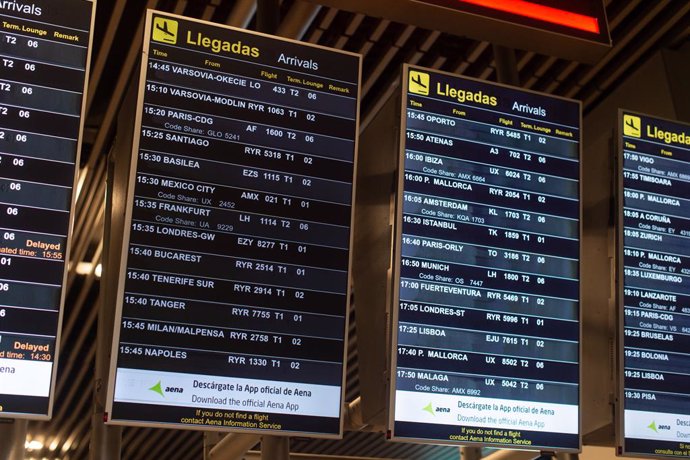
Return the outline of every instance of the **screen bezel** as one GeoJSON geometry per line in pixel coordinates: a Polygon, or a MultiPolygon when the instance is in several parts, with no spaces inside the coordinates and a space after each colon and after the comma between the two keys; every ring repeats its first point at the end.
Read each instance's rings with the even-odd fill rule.
{"type": "Polygon", "coordinates": [[[557,452],[572,453],[581,452],[582,446],[582,309],[581,261],[583,253],[582,238],[582,103],[579,101],[514,87],[509,85],[487,81],[405,63],[402,68],[401,101],[397,182],[397,191],[394,220],[394,231],[391,286],[392,292],[390,310],[391,352],[389,388],[389,397],[387,437],[392,440],[398,442],[433,444],[443,444],[459,446],[492,447],[503,449],[530,450],[545,450],[557,452]],[[580,108],[579,113],[579,138],[578,147],[579,159],[578,163],[579,169],[578,189],[579,193],[579,249],[578,274],[579,295],[578,306],[579,335],[578,352],[578,432],[579,446],[575,449],[544,447],[535,448],[531,446],[467,442],[462,442],[439,439],[395,437],[395,408],[397,380],[397,358],[400,288],[400,281],[403,195],[406,140],[406,119],[408,88],[408,77],[410,70],[417,70],[499,87],[515,91],[534,94],[578,104],[580,108]]]}
{"type": "Polygon", "coordinates": [[[359,54],[253,31],[151,9],[147,9],[144,31],[142,54],[138,88],[130,169],[128,174],[127,195],[125,206],[123,243],[120,252],[117,294],[115,301],[115,314],[114,329],[108,378],[106,406],[106,424],[144,427],[208,431],[232,432],[263,435],[290,436],[306,436],[314,438],[341,439],[344,431],[344,402],[346,386],[349,319],[351,304],[350,287],[352,283],[352,250],[354,238],[353,228],[357,162],[359,138],[362,62],[362,56],[359,54]],[[124,299],[124,287],[126,278],[128,249],[130,241],[133,200],[138,159],[149,51],[151,39],[152,20],[154,15],[184,21],[193,22],[235,32],[265,37],[273,40],[291,43],[353,57],[358,59],[358,78],[353,160],[353,168],[348,265],[348,288],[346,293],[344,320],[342,370],[340,397],[339,433],[333,434],[278,430],[267,430],[221,427],[202,425],[189,425],[178,423],[116,419],[111,418],[114,401],[114,394],[120,337],[120,328],[124,299]]]}
{"type": "Polygon", "coordinates": [[[615,187],[616,197],[615,201],[617,208],[615,213],[616,219],[616,239],[615,251],[616,261],[615,265],[616,318],[617,350],[615,354],[616,360],[616,407],[614,413],[615,436],[616,446],[618,456],[642,458],[688,458],[683,456],[674,456],[635,452],[626,450],[625,435],[625,379],[624,375],[625,367],[624,345],[625,341],[624,288],[624,183],[623,175],[624,163],[624,137],[622,129],[624,115],[633,115],[643,118],[657,120],[684,126],[690,131],[690,124],[667,118],[650,115],[630,110],[619,108],[617,115],[617,124],[614,132],[616,137],[615,166],[614,176],[616,181],[615,187]]]}
{"type": "Polygon", "coordinates": [[[0,416],[21,419],[47,421],[52,419],[59,360],[60,356],[62,329],[67,291],[66,287],[69,273],[73,271],[71,264],[76,267],[76,263],[70,259],[74,229],[76,206],[78,195],[77,191],[81,173],[80,168],[82,145],[90,75],[90,66],[93,48],[93,34],[95,22],[97,0],[81,0],[91,4],[91,16],[88,34],[89,38],[85,63],[79,127],[77,138],[74,169],[74,177],[69,212],[68,226],[65,245],[63,274],[60,297],[58,306],[58,318],[53,359],[52,363],[51,376],[48,398],[48,409],[46,414],[23,412],[0,412],[0,416]]]}

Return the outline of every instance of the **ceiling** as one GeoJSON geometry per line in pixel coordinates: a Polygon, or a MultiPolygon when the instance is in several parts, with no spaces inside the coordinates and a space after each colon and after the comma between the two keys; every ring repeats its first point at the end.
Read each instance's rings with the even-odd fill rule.
{"type": "MultiPolygon", "coordinates": [[[[88,455],[96,347],[97,316],[101,300],[100,279],[95,272],[103,254],[104,203],[107,156],[112,146],[119,108],[139,59],[145,8],[152,8],[254,30],[256,21],[256,0],[98,0],[81,167],[80,183],[72,249],[73,262],[70,267],[53,419],[49,422],[29,422],[28,439],[40,441],[45,447],[28,453],[26,458],[83,459],[88,455]]],[[[401,64],[407,62],[487,80],[496,80],[496,68],[490,43],[324,7],[298,0],[283,0],[280,4],[280,35],[359,53],[364,56],[363,64],[361,128],[365,129],[372,117],[396,90],[401,64]]],[[[686,41],[690,32],[690,2],[682,0],[606,0],[606,6],[613,44],[612,49],[593,66],[525,51],[515,51],[521,87],[582,100],[585,114],[590,111],[632,71],[661,48],[676,48],[686,41]]],[[[459,459],[458,448],[387,443],[379,433],[347,432],[343,441],[316,441],[294,437],[291,442],[293,451],[322,454],[421,459],[459,459]]],[[[128,460],[162,459],[189,460],[203,458],[201,432],[134,428],[124,428],[122,442],[122,458],[128,460]]],[[[346,400],[351,401],[358,396],[358,373],[356,347],[356,318],[352,318],[350,336],[346,400]]]]}

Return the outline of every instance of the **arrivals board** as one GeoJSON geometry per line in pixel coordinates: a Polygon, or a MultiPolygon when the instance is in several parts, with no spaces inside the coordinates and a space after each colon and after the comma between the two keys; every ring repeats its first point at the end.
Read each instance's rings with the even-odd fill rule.
{"type": "Polygon", "coordinates": [[[73,216],[73,200],[79,157],[88,66],[94,3],[82,0],[37,0],[30,2],[0,1],[0,351],[0,416],[43,419],[50,418],[57,359],[69,246],[73,216]]]}
{"type": "Polygon", "coordinates": [[[618,263],[619,268],[618,315],[619,325],[618,446],[623,455],[690,457],[690,244],[690,126],[622,110],[619,117],[620,136],[619,161],[619,240],[618,263]]]}
{"type": "Polygon", "coordinates": [[[136,127],[120,282],[108,412],[110,420],[118,423],[264,432],[302,433],[334,438],[342,434],[341,414],[348,304],[353,184],[358,125],[360,56],[149,10],[136,127]]]}
{"type": "Polygon", "coordinates": [[[573,451],[579,450],[579,372],[580,144],[581,103],[421,68],[405,67],[404,78],[399,186],[394,259],[393,352],[390,426],[392,439],[400,440],[477,444],[516,448],[573,451]]]}

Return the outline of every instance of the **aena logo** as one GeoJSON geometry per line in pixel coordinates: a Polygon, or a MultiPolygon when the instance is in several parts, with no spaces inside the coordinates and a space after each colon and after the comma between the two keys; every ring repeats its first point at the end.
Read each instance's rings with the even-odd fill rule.
{"type": "Polygon", "coordinates": [[[660,431],[670,431],[672,426],[668,425],[663,425],[661,424],[657,426],[656,422],[654,421],[653,421],[646,427],[657,433],[660,431]]]}
{"type": "Polygon", "coordinates": [[[426,406],[424,408],[423,406],[422,410],[429,413],[434,416],[435,416],[436,413],[450,413],[450,408],[444,407],[440,407],[434,408],[431,402],[426,406]]]}
{"type": "Polygon", "coordinates": [[[165,397],[165,393],[178,393],[180,394],[184,392],[183,388],[177,387],[167,387],[163,388],[161,381],[159,380],[156,384],[149,388],[149,390],[154,392],[158,394],[162,397],[165,397]]]}

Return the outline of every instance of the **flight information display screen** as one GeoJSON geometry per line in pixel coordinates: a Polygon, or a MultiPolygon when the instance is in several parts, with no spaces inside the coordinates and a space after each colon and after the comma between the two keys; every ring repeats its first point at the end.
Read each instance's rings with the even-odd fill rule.
{"type": "Polygon", "coordinates": [[[353,184],[358,123],[360,56],[218,25],[149,11],[135,137],[117,318],[109,413],[111,421],[129,424],[168,424],[191,428],[302,433],[326,437],[340,437],[348,306],[353,184]]]}
{"type": "Polygon", "coordinates": [[[580,143],[581,103],[420,68],[405,67],[400,168],[396,237],[394,327],[390,428],[393,439],[569,451],[579,449],[579,373],[580,143]]]}
{"type": "Polygon", "coordinates": [[[618,430],[619,447],[624,455],[690,457],[690,171],[690,126],[630,112],[621,112],[619,124],[621,132],[619,179],[621,194],[619,201],[619,269],[623,272],[619,279],[619,419],[618,430]]]}
{"type": "Polygon", "coordinates": [[[94,3],[82,0],[35,0],[31,2],[0,1],[0,416],[44,419],[50,417],[61,320],[68,248],[71,231],[75,177],[79,162],[80,138],[94,3]]]}

